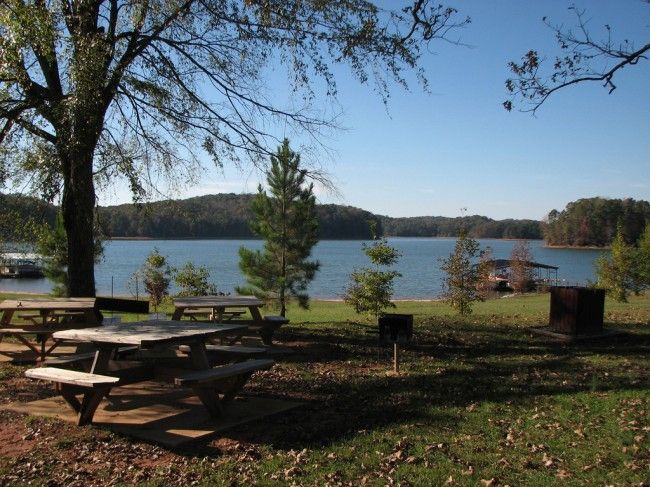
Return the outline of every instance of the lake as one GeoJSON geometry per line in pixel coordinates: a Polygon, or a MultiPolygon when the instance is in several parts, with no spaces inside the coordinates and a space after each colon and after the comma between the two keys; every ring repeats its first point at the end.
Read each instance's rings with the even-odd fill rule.
{"type": "MultiPolygon", "coordinates": [[[[96,265],[96,283],[98,295],[135,295],[136,287],[131,277],[154,247],[167,257],[171,266],[180,267],[187,261],[206,266],[210,273],[212,281],[221,292],[233,292],[235,286],[246,284],[238,268],[238,250],[241,245],[253,249],[261,249],[264,242],[257,240],[115,240],[105,242],[105,250],[102,262],[96,265]]],[[[421,299],[438,297],[441,292],[442,275],[439,258],[447,257],[453,250],[455,239],[435,238],[388,238],[389,242],[401,252],[402,256],[395,268],[403,275],[395,281],[395,298],[408,298],[421,299]]],[[[341,297],[349,280],[349,275],[353,269],[368,265],[369,261],[362,251],[362,241],[350,240],[330,240],[319,242],[312,255],[321,262],[321,268],[309,291],[311,297],[329,299],[341,297]]],[[[542,241],[529,241],[534,261],[559,267],[558,274],[560,284],[569,285],[583,284],[594,279],[593,262],[603,251],[588,249],[565,249],[545,248],[542,241]]],[[[1,279],[0,292],[29,292],[48,293],[51,288],[47,279],[1,279]]],[[[492,249],[494,258],[508,258],[516,241],[483,239],[479,241],[482,249],[489,245],[492,249]]],[[[141,281],[137,286],[139,295],[144,292],[141,281]]]]}

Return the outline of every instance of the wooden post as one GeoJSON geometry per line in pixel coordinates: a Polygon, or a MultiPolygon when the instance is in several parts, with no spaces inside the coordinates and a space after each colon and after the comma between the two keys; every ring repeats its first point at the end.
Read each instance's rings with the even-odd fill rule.
{"type": "Polygon", "coordinates": [[[395,342],[394,345],[394,373],[399,374],[399,346],[397,342],[395,342]]]}

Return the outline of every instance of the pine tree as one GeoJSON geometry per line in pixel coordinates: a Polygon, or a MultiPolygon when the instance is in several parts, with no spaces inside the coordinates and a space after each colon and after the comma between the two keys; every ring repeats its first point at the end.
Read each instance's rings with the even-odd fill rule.
{"type": "Polygon", "coordinates": [[[470,314],[472,310],[472,303],[482,299],[477,288],[479,280],[479,270],[472,262],[479,252],[479,245],[477,241],[469,237],[465,229],[461,229],[452,254],[446,259],[442,259],[441,270],[446,273],[443,283],[444,297],[447,302],[462,315],[470,314]]]}
{"type": "Polygon", "coordinates": [[[309,297],[306,291],[309,284],[313,279],[320,265],[318,261],[310,261],[311,251],[318,241],[318,225],[315,209],[315,198],[313,194],[313,184],[306,185],[306,172],[300,168],[300,156],[289,148],[289,141],[285,139],[275,155],[271,157],[271,166],[267,173],[267,183],[269,194],[260,185],[257,194],[251,204],[253,219],[250,225],[253,232],[265,240],[263,251],[253,251],[241,246],[239,251],[240,259],[240,268],[247,280],[249,287],[236,289],[241,293],[251,293],[278,304],[281,316],[285,316],[289,299],[296,298],[300,307],[307,308],[309,297]]]}

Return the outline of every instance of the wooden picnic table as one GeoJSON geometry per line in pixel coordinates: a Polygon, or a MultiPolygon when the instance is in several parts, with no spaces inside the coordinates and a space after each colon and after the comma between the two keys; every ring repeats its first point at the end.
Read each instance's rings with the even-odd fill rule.
{"type": "Polygon", "coordinates": [[[48,346],[47,342],[55,331],[66,328],[95,326],[98,324],[95,308],[95,298],[34,298],[36,299],[6,300],[0,302],[0,342],[7,335],[16,337],[21,343],[37,354],[41,361],[56,348],[58,344],[56,340],[48,346]],[[28,338],[33,335],[34,343],[28,338]]]}
{"type": "Polygon", "coordinates": [[[255,360],[214,368],[210,366],[205,342],[224,336],[241,333],[245,326],[239,325],[225,325],[216,327],[208,323],[153,320],[82,329],[72,329],[55,332],[54,338],[63,341],[68,340],[92,344],[96,351],[90,370],[86,373],[46,367],[29,370],[26,374],[31,378],[50,380],[60,385],[59,389],[65,400],[78,414],[79,424],[90,423],[101,400],[113,386],[159,378],[172,379],[176,385],[192,388],[213,417],[221,414],[223,404],[234,397],[254,371],[269,368],[273,364],[273,360],[255,360]],[[115,373],[115,364],[112,359],[119,348],[127,345],[136,346],[143,350],[163,345],[173,347],[186,344],[192,352],[184,357],[175,357],[173,370],[165,367],[164,359],[154,359],[149,375],[130,374],[128,369],[120,368],[119,375],[115,373]],[[80,393],[84,394],[82,402],[74,397],[80,393]],[[223,398],[218,397],[221,391],[223,398]]]}
{"type": "Polygon", "coordinates": [[[278,316],[262,316],[260,309],[266,303],[255,296],[197,296],[191,297],[174,298],[175,311],[172,316],[172,320],[179,320],[185,316],[195,320],[200,316],[206,317],[208,321],[221,324],[228,323],[247,324],[249,330],[258,333],[264,344],[271,346],[274,332],[280,326],[288,322],[286,318],[278,316]],[[248,318],[241,318],[246,309],[251,316],[248,318]]]}
{"type": "Polygon", "coordinates": [[[243,308],[248,310],[252,318],[247,320],[248,324],[263,325],[263,318],[259,309],[264,305],[264,302],[254,296],[196,296],[192,297],[173,298],[173,302],[175,309],[172,318],[174,320],[180,320],[187,311],[192,311],[204,309],[210,310],[209,315],[210,320],[221,324],[225,320],[230,320],[234,317],[227,311],[233,309],[240,310],[243,308]]]}
{"type": "MultiPolygon", "coordinates": [[[[247,325],[251,331],[261,330],[264,325],[264,319],[260,311],[265,302],[253,296],[196,296],[192,297],[182,297],[173,299],[175,310],[172,316],[172,320],[181,320],[184,316],[195,321],[207,321],[217,324],[234,323],[247,325]],[[247,310],[250,317],[242,317],[247,310]]],[[[238,336],[230,337],[227,343],[232,344],[239,340],[244,333],[238,336]]]]}

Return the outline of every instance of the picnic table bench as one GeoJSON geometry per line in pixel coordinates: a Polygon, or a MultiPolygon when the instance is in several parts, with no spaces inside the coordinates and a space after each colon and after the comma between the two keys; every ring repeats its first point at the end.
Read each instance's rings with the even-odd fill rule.
{"type": "Polygon", "coordinates": [[[110,392],[111,388],[119,382],[120,378],[109,376],[52,367],[42,367],[25,371],[25,375],[29,378],[53,382],[64,399],[78,415],[78,426],[90,423],[94,414],[102,399],[110,392]],[[80,402],[76,396],[82,392],[84,398],[80,402]]]}
{"type": "Polygon", "coordinates": [[[253,372],[270,369],[275,361],[268,359],[256,359],[218,367],[188,372],[175,378],[175,385],[182,387],[190,387],[203,403],[212,417],[216,418],[222,415],[224,406],[232,400],[248,381],[253,372]]]}

